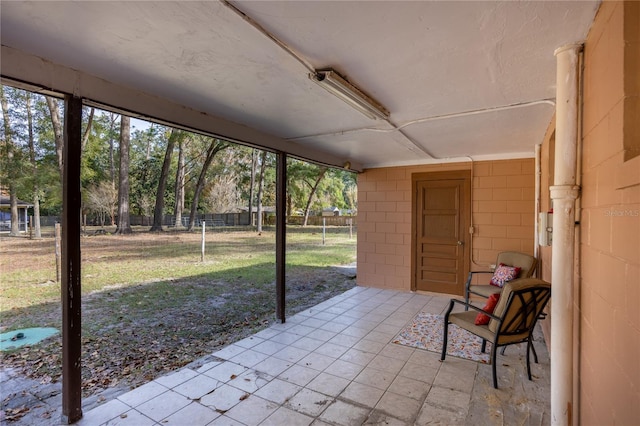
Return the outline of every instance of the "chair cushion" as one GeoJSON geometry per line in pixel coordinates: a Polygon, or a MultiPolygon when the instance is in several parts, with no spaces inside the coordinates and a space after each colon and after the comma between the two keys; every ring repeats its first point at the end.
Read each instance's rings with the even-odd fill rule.
{"type": "MultiPolygon", "coordinates": [[[[450,313],[449,322],[458,326],[494,344],[495,336],[495,331],[489,330],[488,325],[474,325],[476,314],[474,311],[466,311],[462,312],[450,313]]],[[[507,335],[499,336],[498,343],[500,345],[523,341],[527,338],[527,334],[525,333],[518,335],[507,335]]]]}
{"type": "Polygon", "coordinates": [[[502,288],[504,284],[518,277],[522,268],[519,267],[506,265],[501,262],[496,269],[490,281],[490,284],[502,288]]]}
{"type": "Polygon", "coordinates": [[[487,298],[493,294],[499,294],[503,290],[499,287],[491,285],[471,285],[469,288],[469,292],[478,295],[482,296],[485,298],[487,298]]]}
{"type": "Polygon", "coordinates": [[[487,325],[475,325],[476,311],[464,311],[462,312],[457,312],[449,314],[449,322],[458,326],[466,330],[491,342],[493,342],[496,333],[489,330],[487,325]]]}
{"type": "Polygon", "coordinates": [[[496,263],[498,266],[501,262],[506,265],[517,266],[522,269],[519,278],[528,278],[532,276],[536,268],[537,264],[537,259],[530,255],[524,253],[516,252],[502,252],[497,255],[496,263]]]}
{"type": "MultiPolygon", "coordinates": [[[[490,295],[485,305],[482,310],[489,313],[493,313],[496,306],[500,297],[500,293],[496,293],[490,295]]],[[[488,324],[491,318],[487,315],[481,312],[477,314],[475,321],[475,325],[484,325],[488,324]]]]}

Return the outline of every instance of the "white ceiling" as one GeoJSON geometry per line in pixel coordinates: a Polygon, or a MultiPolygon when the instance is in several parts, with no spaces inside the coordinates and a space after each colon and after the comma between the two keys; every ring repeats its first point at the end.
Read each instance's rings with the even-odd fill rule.
{"type": "MultiPolygon", "coordinates": [[[[379,1],[235,1],[230,5],[216,1],[162,2],[1,2],[2,75],[57,89],[54,77],[6,53],[17,51],[76,72],[75,93],[90,75],[118,87],[134,88],[140,93],[257,131],[298,153],[308,151],[310,159],[318,158],[317,152],[326,152],[336,165],[345,160],[364,168],[468,159],[511,158],[533,155],[535,144],[540,143],[554,111],[555,83],[555,48],[585,39],[598,6],[598,1],[419,2],[379,1]],[[320,69],[332,67],[390,110],[390,121],[370,120],[308,79],[309,69],[320,69]],[[251,18],[245,20],[235,7],[251,18]]],[[[150,102],[137,104],[135,112],[155,116],[150,102]]],[[[220,129],[220,136],[233,136],[220,129]]],[[[259,145],[262,140],[244,140],[259,145]]]]}

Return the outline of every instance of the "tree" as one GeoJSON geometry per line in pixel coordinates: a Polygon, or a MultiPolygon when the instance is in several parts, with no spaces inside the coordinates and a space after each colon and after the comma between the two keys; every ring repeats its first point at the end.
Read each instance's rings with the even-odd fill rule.
{"type": "Polygon", "coordinates": [[[40,213],[40,193],[38,179],[38,166],[36,161],[33,122],[33,115],[31,103],[31,96],[30,92],[25,93],[28,130],[29,159],[32,169],[31,173],[33,182],[33,196],[34,212],[33,217],[34,237],[37,239],[41,238],[40,213]]]}
{"type": "Polygon", "coordinates": [[[91,107],[90,109],[84,134],[83,135],[81,146],[81,150],[83,153],[85,149],[90,135],[91,135],[92,125],[94,117],[95,112],[95,108],[91,107]]]}
{"type": "Polygon", "coordinates": [[[324,177],[320,183],[316,192],[318,202],[322,208],[322,206],[334,206],[343,209],[347,207],[345,200],[345,175],[351,175],[351,173],[340,169],[328,169],[324,177]]]}
{"type": "Polygon", "coordinates": [[[64,172],[63,154],[64,142],[63,126],[61,121],[59,108],[57,99],[47,96],[45,98],[49,109],[55,137],[55,146],[58,162],[61,184],[64,180],[63,172],[64,172]]]}
{"type": "Polygon", "coordinates": [[[267,152],[263,150],[261,157],[261,163],[259,175],[258,180],[257,205],[257,212],[256,210],[257,218],[257,232],[260,233],[262,232],[262,201],[264,189],[264,184],[266,165],[267,152]]]}
{"type": "Polygon", "coordinates": [[[88,209],[97,215],[100,225],[104,228],[106,216],[109,216],[113,225],[114,217],[118,199],[118,194],[115,188],[114,189],[110,182],[104,181],[96,185],[93,185],[86,190],[86,200],[85,204],[88,209]]]}
{"type": "Polygon", "coordinates": [[[172,129],[169,137],[164,159],[161,173],[156,194],[156,199],[153,224],[150,230],[152,232],[160,232],[164,230],[162,225],[164,212],[164,193],[166,188],[166,184],[171,164],[171,159],[174,148],[177,141],[185,137],[186,132],[176,129],[172,129]]]}
{"type": "Polygon", "coordinates": [[[178,143],[178,164],[176,173],[175,192],[175,211],[174,209],[175,218],[174,223],[177,228],[182,228],[182,214],[185,204],[185,180],[186,176],[185,163],[185,154],[183,146],[188,139],[183,140],[181,138],[178,143]]]}
{"type": "Polygon", "coordinates": [[[188,230],[191,231],[195,228],[195,218],[198,207],[199,199],[206,181],[206,175],[214,157],[219,152],[229,147],[229,143],[216,138],[210,138],[210,143],[195,189],[190,212],[188,230]]]}
{"type": "Polygon", "coordinates": [[[151,225],[156,199],[156,194],[167,143],[166,136],[170,130],[157,125],[152,125],[144,131],[136,130],[132,133],[130,153],[130,191],[131,213],[146,216],[146,225],[151,225]]]}
{"type": "Polygon", "coordinates": [[[210,189],[206,194],[205,205],[211,212],[222,213],[232,212],[238,205],[238,200],[237,181],[236,176],[229,174],[218,174],[212,180],[210,189]]]}
{"type": "Polygon", "coordinates": [[[309,180],[305,182],[310,186],[310,190],[306,205],[304,211],[305,212],[304,217],[303,226],[307,225],[310,209],[311,203],[321,181],[324,177],[327,170],[327,166],[319,166],[317,169],[317,174],[312,184],[309,180]]]}
{"type": "MultiPolygon", "coordinates": [[[[9,191],[10,197],[12,192],[15,200],[14,212],[17,216],[17,199],[32,200],[34,211],[33,224],[36,238],[40,237],[40,214],[43,209],[50,214],[59,214],[61,207],[61,166],[62,162],[60,140],[56,140],[54,121],[59,121],[59,106],[57,100],[50,98],[51,108],[47,103],[47,97],[7,86],[3,86],[2,90],[5,100],[3,115],[3,133],[9,132],[3,140],[3,154],[0,158],[2,179],[9,191]],[[54,117],[52,122],[51,111],[54,117]]],[[[14,218],[16,231],[20,219],[14,218]]]]}
{"type": "Polygon", "coordinates": [[[211,176],[204,191],[203,205],[208,211],[221,213],[234,212],[242,205],[243,196],[247,193],[248,188],[244,188],[248,183],[251,165],[251,152],[243,147],[230,145],[230,147],[217,155],[215,160],[210,169],[209,175],[211,176]]]}
{"type": "Polygon", "coordinates": [[[122,235],[132,233],[130,222],[129,201],[129,167],[130,135],[130,118],[125,115],[121,116],[120,137],[120,154],[118,196],[118,223],[116,233],[122,235]]]}
{"type": "MultiPolygon", "coordinates": [[[[271,166],[272,156],[247,147],[226,143],[215,147],[219,140],[153,124],[142,131],[134,131],[129,137],[129,214],[141,214],[154,219],[146,221],[153,230],[161,230],[165,210],[173,211],[178,227],[184,215],[189,215],[189,224],[193,230],[198,211],[204,207],[218,211],[228,211],[247,204],[250,216],[259,204],[261,221],[264,206],[274,202],[275,196],[275,169],[271,166]],[[216,154],[225,147],[224,155],[216,154]],[[178,156],[172,155],[177,146],[178,156]]],[[[17,199],[33,200],[37,226],[38,209],[44,215],[60,215],[62,202],[63,131],[62,124],[63,107],[60,100],[7,87],[3,90],[6,98],[3,112],[4,124],[0,129],[3,134],[0,159],[0,180],[18,205],[17,199]]],[[[117,161],[125,161],[127,150],[122,140],[118,148],[119,115],[86,107],[83,112],[83,122],[81,179],[84,205],[83,211],[96,214],[103,223],[106,218],[124,217],[119,209],[126,206],[117,191],[125,191],[117,173],[126,168],[117,161]],[[89,195],[106,197],[103,201],[91,200],[89,195]],[[111,190],[105,190],[105,184],[110,184],[111,190]]],[[[344,178],[345,174],[329,168],[320,180],[317,166],[291,159],[288,164],[287,214],[291,214],[294,208],[308,212],[327,203],[338,206],[354,206],[353,184],[344,178]]]]}
{"type": "Polygon", "coordinates": [[[321,183],[326,176],[329,170],[327,166],[321,166],[293,159],[289,162],[287,170],[288,186],[288,194],[291,199],[290,204],[294,203],[302,208],[304,215],[303,227],[307,225],[313,201],[321,187],[321,183]]]}
{"type": "Polygon", "coordinates": [[[17,191],[15,177],[17,161],[16,156],[16,148],[12,132],[9,111],[9,104],[2,85],[0,88],[0,95],[4,124],[4,141],[6,156],[6,161],[7,181],[9,189],[11,222],[10,235],[15,236],[19,235],[19,222],[17,202],[17,191]]]}
{"type": "Polygon", "coordinates": [[[350,211],[351,215],[356,215],[357,209],[357,174],[346,170],[339,170],[344,187],[343,194],[343,198],[346,208],[350,211]]]}
{"type": "Polygon", "coordinates": [[[257,162],[258,154],[257,156],[257,151],[254,147],[251,152],[251,162],[250,179],[248,201],[248,211],[250,224],[253,225],[253,206],[254,192],[257,162]]]}
{"type": "Polygon", "coordinates": [[[108,135],[109,135],[109,166],[111,183],[115,188],[115,153],[114,155],[115,149],[114,143],[115,139],[115,123],[118,117],[118,115],[114,113],[109,113],[109,119],[110,123],[108,135]]]}

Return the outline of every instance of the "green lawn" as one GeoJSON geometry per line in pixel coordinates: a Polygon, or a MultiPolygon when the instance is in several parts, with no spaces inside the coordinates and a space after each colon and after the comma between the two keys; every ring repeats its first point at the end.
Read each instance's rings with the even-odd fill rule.
{"type": "MultiPolygon", "coordinates": [[[[201,261],[200,233],[170,232],[158,233],[138,232],[128,236],[98,235],[82,237],[82,337],[83,393],[87,397],[102,388],[124,385],[134,387],[181,367],[262,329],[275,321],[275,233],[267,230],[260,235],[250,231],[223,232],[209,232],[206,237],[205,262],[201,261]]],[[[56,282],[55,247],[53,238],[38,240],[3,237],[0,242],[0,269],[2,276],[0,291],[0,321],[2,332],[31,327],[61,327],[60,283],[56,282]]],[[[349,237],[348,230],[333,228],[328,231],[323,246],[321,229],[289,227],[287,235],[286,315],[290,316],[354,287],[356,281],[330,266],[355,262],[356,240],[349,237]]],[[[61,372],[61,339],[59,335],[34,346],[0,353],[0,360],[4,366],[20,369],[26,375],[46,383],[59,380],[61,372]]]]}
{"type": "MultiPolygon", "coordinates": [[[[166,232],[162,234],[151,234],[147,232],[137,232],[129,236],[101,235],[83,237],[81,241],[82,263],[82,286],[83,294],[100,291],[106,288],[123,287],[159,281],[171,281],[193,276],[232,282],[244,280],[260,284],[271,282],[275,279],[275,232],[265,231],[259,237],[255,232],[239,231],[235,232],[208,232],[205,237],[205,262],[201,261],[201,233],[166,232]]],[[[0,267],[2,282],[0,289],[0,312],[5,313],[10,310],[60,300],[60,287],[56,280],[55,243],[53,238],[30,240],[23,238],[2,238],[0,267]]],[[[350,239],[348,229],[332,228],[327,232],[324,246],[320,229],[289,227],[287,233],[287,271],[302,267],[321,267],[352,263],[355,259],[355,236],[350,239]]]]}

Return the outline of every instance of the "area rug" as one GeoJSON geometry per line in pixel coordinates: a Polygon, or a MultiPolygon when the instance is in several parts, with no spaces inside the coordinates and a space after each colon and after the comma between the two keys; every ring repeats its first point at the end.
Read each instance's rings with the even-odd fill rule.
{"type": "MultiPolygon", "coordinates": [[[[443,340],[443,316],[423,312],[419,312],[412,320],[392,341],[397,344],[426,350],[438,353],[441,353],[443,340]]],[[[447,355],[449,355],[484,363],[489,363],[490,357],[491,343],[487,343],[486,352],[482,354],[481,349],[482,339],[458,327],[454,324],[449,325],[448,336],[447,355]]]]}

